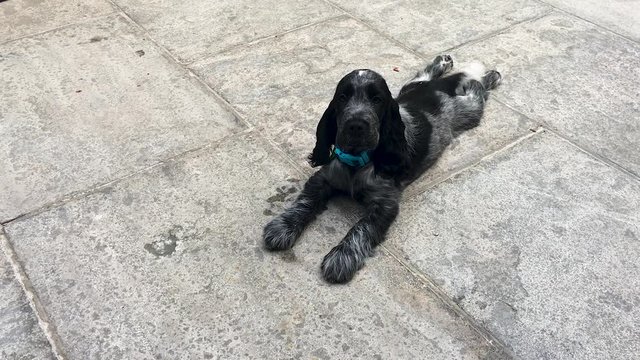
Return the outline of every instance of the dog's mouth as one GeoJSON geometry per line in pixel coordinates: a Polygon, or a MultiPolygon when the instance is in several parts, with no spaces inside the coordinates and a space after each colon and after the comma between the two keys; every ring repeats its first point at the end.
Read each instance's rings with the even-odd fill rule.
{"type": "Polygon", "coordinates": [[[372,136],[371,138],[361,139],[346,139],[348,140],[337,139],[336,146],[341,150],[346,153],[354,155],[360,154],[361,152],[375,149],[377,146],[377,136],[375,137],[372,136]]]}
{"type": "Polygon", "coordinates": [[[339,148],[344,152],[349,154],[356,155],[361,153],[364,151],[372,150],[374,146],[358,145],[350,145],[342,146],[338,145],[339,148]]]}

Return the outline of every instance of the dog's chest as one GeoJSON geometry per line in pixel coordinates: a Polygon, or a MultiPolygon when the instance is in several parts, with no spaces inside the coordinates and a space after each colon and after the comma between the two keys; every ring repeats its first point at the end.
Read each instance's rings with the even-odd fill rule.
{"type": "Polygon", "coordinates": [[[332,187],[341,191],[348,193],[353,197],[371,188],[378,186],[378,183],[384,180],[374,175],[374,169],[372,164],[366,166],[357,170],[334,159],[330,164],[325,167],[327,180],[332,187]]]}

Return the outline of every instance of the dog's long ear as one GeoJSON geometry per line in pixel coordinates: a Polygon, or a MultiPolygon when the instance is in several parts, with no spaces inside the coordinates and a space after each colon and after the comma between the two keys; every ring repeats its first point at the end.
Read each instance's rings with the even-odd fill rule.
{"type": "Polygon", "coordinates": [[[380,137],[378,146],[374,152],[373,160],[376,174],[380,174],[384,177],[391,177],[402,174],[408,169],[410,161],[408,146],[405,136],[405,127],[400,115],[398,103],[393,99],[391,99],[381,122],[380,137]]]}
{"type": "Polygon", "coordinates": [[[330,157],[331,147],[335,142],[337,131],[336,111],[334,106],[335,102],[333,99],[325,111],[317,127],[316,136],[316,143],[314,149],[308,158],[312,167],[316,167],[330,163],[330,157]]]}

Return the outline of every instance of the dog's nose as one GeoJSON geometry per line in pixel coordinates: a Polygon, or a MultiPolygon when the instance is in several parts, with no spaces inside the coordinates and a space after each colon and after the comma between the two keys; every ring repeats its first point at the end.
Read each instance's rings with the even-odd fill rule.
{"type": "Polygon", "coordinates": [[[367,122],[360,120],[352,120],[347,124],[347,128],[348,132],[354,136],[360,136],[366,134],[368,130],[368,126],[369,126],[367,122]]]}

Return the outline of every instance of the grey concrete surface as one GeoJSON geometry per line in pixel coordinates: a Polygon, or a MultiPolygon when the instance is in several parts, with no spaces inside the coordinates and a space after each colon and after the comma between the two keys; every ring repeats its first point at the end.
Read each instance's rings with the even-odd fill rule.
{"type": "Polygon", "coordinates": [[[167,48],[182,62],[188,63],[250,41],[273,35],[308,24],[340,15],[338,11],[322,0],[297,1],[293,0],[265,0],[261,1],[247,0],[203,1],[194,2],[175,0],[156,0],[152,1],[132,0],[115,0],[133,19],[147,29],[151,36],[167,48]]]}
{"type": "Polygon", "coordinates": [[[338,357],[460,359],[488,358],[493,350],[490,345],[426,291],[421,283],[386,254],[378,254],[349,286],[334,287],[324,283],[318,275],[321,258],[351,226],[335,206],[305,234],[295,251],[279,255],[263,252],[260,236],[263,223],[298,191],[300,174],[292,170],[260,140],[251,135],[230,139],[208,150],[191,154],[74,202],[29,219],[13,222],[7,226],[13,245],[60,334],[70,359],[175,357],[186,358],[334,358],[338,357]]]}
{"type": "Polygon", "coordinates": [[[147,39],[122,17],[114,16],[91,23],[73,26],[0,46],[0,71],[3,80],[0,89],[0,138],[0,220],[6,220],[60,198],[69,193],[83,190],[96,184],[103,183],[151,165],[163,159],[203,145],[242,129],[242,123],[220,105],[207,89],[172,62],[147,39]]]}
{"type": "Polygon", "coordinates": [[[455,52],[457,56],[464,58],[475,56],[493,64],[506,74],[503,84],[496,96],[528,116],[557,130],[570,139],[635,173],[640,176],[640,158],[637,154],[640,140],[640,106],[638,101],[640,94],[636,79],[640,76],[640,45],[585,22],[568,16],[555,14],[539,20],[516,27],[509,31],[476,44],[463,47],[455,52]]]}
{"type": "Polygon", "coordinates": [[[481,125],[462,134],[454,140],[434,165],[426,173],[409,185],[405,192],[405,197],[409,197],[458,172],[478,162],[485,157],[524,137],[528,136],[537,129],[537,124],[523,115],[504,106],[491,98],[497,91],[491,94],[481,121],[481,125]]]}
{"type": "Polygon", "coordinates": [[[342,8],[388,35],[413,49],[425,55],[433,56],[444,50],[475,40],[504,29],[514,24],[546,14],[552,9],[548,6],[536,0],[520,0],[510,1],[506,0],[482,1],[466,0],[453,2],[442,0],[408,0],[394,1],[350,0],[344,1],[330,0],[342,8]]]}
{"type": "MultiPolygon", "coordinates": [[[[20,285],[17,281],[10,264],[4,253],[0,250],[0,358],[5,359],[54,359],[49,343],[40,328],[36,317],[26,298],[20,285]]],[[[0,228],[0,243],[4,236],[0,228]]]]}
{"type": "Polygon", "coordinates": [[[81,21],[85,21],[114,12],[115,8],[109,1],[101,0],[82,1],[78,0],[10,0],[3,3],[0,8],[0,43],[56,28],[81,21]]]}
{"type": "Polygon", "coordinates": [[[64,1],[0,0],[0,226],[4,226],[21,280],[32,284],[40,318],[51,320],[45,339],[17,281],[0,255],[0,359],[140,359],[213,358],[536,359],[630,359],[640,353],[640,266],[638,240],[640,222],[639,101],[640,54],[637,1],[550,0],[484,1],[219,1],[119,0],[64,1]],[[320,261],[362,212],[350,201],[338,198],[306,233],[293,251],[274,255],[261,249],[261,227],[295,197],[312,170],[304,161],[314,142],[314,129],[341,76],[358,67],[382,72],[394,92],[433,56],[447,51],[459,62],[479,60],[503,73],[503,84],[492,93],[481,125],[457,138],[435,166],[404,192],[400,216],[386,243],[347,286],[329,286],[319,274],[320,261]]]}
{"type": "Polygon", "coordinates": [[[625,36],[627,36],[637,41],[640,40],[640,1],[636,0],[611,0],[607,1],[589,0],[544,0],[546,3],[609,29],[625,36]]]}
{"type": "Polygon", "coordinates": [[[388,246],[394,248],[434,280],[467,311],[511,347],[518,358],[533,359],[621,359],[640,353],[640,264],[637,260],[640,256],[640,182],[631,176],[608,166],[553,135],[546,133],[536,135],[518,144],[510,151],[498,155],[476,167],[445,182],[406,203],[389,235],[388,246]]]}

